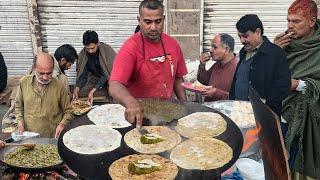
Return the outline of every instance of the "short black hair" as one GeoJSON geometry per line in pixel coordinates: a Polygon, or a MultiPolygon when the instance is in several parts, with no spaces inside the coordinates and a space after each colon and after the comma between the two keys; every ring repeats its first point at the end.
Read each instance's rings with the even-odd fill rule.
{"type": "Polygon", "coordinates": [[[61,61],[62,58],[65,58],[67,62],[74,63],[76,59],[78,59],[77,51],[76,51],[72,45],[68,44],[65,44],[57,48],[54,54],[54,56],[57,61],[61,61]]]}
{"type": "Polygon", "coordinates": [[[233,52],[234,52],[235,41],[233,37],[230,35],[225,33],[221,33],[219,34],[221,42],[221,43],[229,47],[230,51],[233,52]]]}
{"type": "Polygon", "coordinates": [[[164,7],[161,1],[157,0],[144,0],[140,3],[139,8],[139,14],[140,14],[142,9],[145,8],[155,10],[161,8],[162,12],[164,11],[164,7]]]}
{"type": "Polygon", "coordinates": [[[236,24],[236,29],[237,27],[238,32],[243,33],[247,33],[245,32],[250,31],[255,32],[257,28],[260,28],[261,32],[261,35],[263,35],[264,29],[263,30],[263,25],[261,21],[257,15],[255,14],[247,14],[240,18],[236,24]]]}
{"type": "Polygon", "coordinates": [[[95,31],[89,30],[87,30],[83,35],[83,45],[85,45],[85,46],[90,44],[91,43],[97,44],[99,42],[98,35],[95,31]]]}

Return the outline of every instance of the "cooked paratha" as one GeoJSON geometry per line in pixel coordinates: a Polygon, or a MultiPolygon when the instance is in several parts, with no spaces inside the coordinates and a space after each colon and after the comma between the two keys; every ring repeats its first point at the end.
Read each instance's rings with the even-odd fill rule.
{"type": "Polygon", "coordinates": [[[219,135],[225,131],[227,127],[227,123],[226,122],[222,116],[216,113],[210,112],[196,112],[182,118],[178,120],[178,124],[175,128],[178,133],[183,136],[188,138],[201,136],[205,136],[214,137],[219,135]]]}
{"type": "Polygon", "coordinates": [[[122,128],[131,126],[131,124],[126,120],[124,115],[125,109],[126,108],[119,104],[106,104],[97,107],[89,112],[87,115],[90,121],[97,125],[102,125],[107,126],[113,128],[122,128]]]}
{"type": "Polygon", "coordinates": [[[200,91],[207,91],[207,89],[212,87],[213,86],[208,86],[204,85],[198,81],[196,81],[190,85],[192,86],[192,87],[200,91]]]}
{"type": "Polygon", "coordinates": [[[81,115],[91,110],[92,106],[87,103],[89,102],[80,100],[76,100],[72,102],[72,113],[76,115],[81,115]]]}
{"type": "Polygon", "coordinates": [[[207,102],[202,105],[204,105],[217,110],[221,112],[230,118],[238,127],[243,128],[248,128],[256,126],[256,124],[254,115],[251,103],[248,101],[228,100],[225,100],[221,101],[207,102]]]}
{"type": "Polygon", "coordinates": [[[169,150],[173,148],[178,144],[181,142],[181,138],[179,134],[167,127],[163,126],[145,126],[149,133],[154,133],[161,136],[166,139],[162,141],[154,144],[144,144],[140,141],[141,135],[137,128],[134,129],[126,133],[124,137],[124,140],[127,145],[136,151],[140,153],[148,154],[159,153],[169,150]]]}
{"type": "Polygon", "coordinates": [[[181,168],[188,169],[207,170],[219,168],[223,166],[227,163],[232,159],[233,153],[232,149],[229,145],[224,142],[214,138],[206,137],[197,137],[185,141],[180,144],[173,149],[170,155],[170,159],[181,168]]]}
{"type": "Polygon", "coordinates": [[[119,147],[120,147],[122,136],[118,131],[111,128],[105,126],[95,125],[83,125],[85,126],[80,126],[70,130],[65,133],[63,137],[63,142],[66,147],[72,151],[76,152],[80,154],[97,154],[112,151],[119,147]]]}
{"type": "Polygon", "coordinates": [[[117,160],[110,165],[109,169],[109,173],[112,179],[115,180],[147,180],[155,179],[158,180],[173,180],[176,176],[178,173],[178,168],[174,163],[169,160],[157,155],[131,155],[127,156],[117,160]],[[153,172],[149,174],[136,175],[132,175],[129,171],[129,167],[128,169],[129,164],[136,161],[142,160],[144,159],[150,159],[156,163],[161,165],[161,169],[158,171],[153,172]]]}

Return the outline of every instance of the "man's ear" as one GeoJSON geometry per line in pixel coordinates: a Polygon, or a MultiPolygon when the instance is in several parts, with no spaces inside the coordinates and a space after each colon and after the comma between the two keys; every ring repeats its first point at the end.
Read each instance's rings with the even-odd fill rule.
{"type": "Polygon", "coordinates": [[[140,16],[137,16],[137,19],[139,23],[140,21],[140,16]]]}
{"type": "Polygon", "coordinates": [[[260,27],[259,29],[258,27],[255,31],[255,33],[261,34],[259,35],[262,36],[261,31],[260,27]]]}
{"type": "Polygon", "coordinates": [[[316,17],[311,17],[311,20],[310,18],[309,23],[310,27],[315,27],[315,26],[317,19],[316,17]]]}
{"type": "Polygon", "coordinates": [[[227,52],[230,52],[230,50],[229,46],[225,45],[225,48],[227,52]]]}

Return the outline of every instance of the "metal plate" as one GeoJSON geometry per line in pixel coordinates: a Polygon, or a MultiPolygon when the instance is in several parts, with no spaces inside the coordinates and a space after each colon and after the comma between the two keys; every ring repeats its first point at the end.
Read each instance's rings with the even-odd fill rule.
{"type": "MultiPolygon", "coordinates": [[[[93,155],[86,155],[80,154],[73,152],[66,147],[63,143],[63,136],[66,131],[73,128],[81,125],[92,124],[89,120],[86,115],[78,117],[67,126],[60,136],[58,142],[58,150],[60,155],[64,161],[73,171],[77,173],[82,177],[86,179],[111,179],[108,173],[108,169],[112,162],[122,157],[132,154],[137,154],[135,151],[127,146],[122,137],[121,145],[120,147],[111,152],[93,155]]],[[[187,102],[185,103],[181,103],[184,107],[184,114],[187,115],[191,114],[195,112],[214,112],[220,114],[226,120],[227,124],[227,130],[216,138],[225,142],[233,149],[233,158],[226,164],[220,168],[206,171],[200,170],[186,170],[179,167],[179,172],[176,179],[213,179],[213,177],[220,177],[220,174],[226,170],[233,165],[238,158],[241,152],[243,144],[243,138],[240,129],[226,116],[220,112],[202,105],[194,103],[187,102]]],[[[132,126],[127,128],[117,129],[123,136],[129,131],[136,127],[132,126]]],[[[170,128],[174,128],[178,120],[173,120],[168,124],[164,124],[170,128]]],[[[169,159],[170,152],[167,151],[168,152],[160,153],[158,154],[169,159]]],[[[151,121],[151,123],[146,120],[147,124],[153,124],[151,121]]],[[[170,102],[173,103],[178,103],[176,102],[170,102]]],[[[186,138],[181,138],[184,140],[186,138]]]]}

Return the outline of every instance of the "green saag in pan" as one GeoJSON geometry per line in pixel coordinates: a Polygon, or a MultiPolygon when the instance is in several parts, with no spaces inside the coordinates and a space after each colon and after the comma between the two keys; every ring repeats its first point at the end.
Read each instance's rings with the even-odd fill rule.
{"type": "Polygon", "coordinates": [[[4,160],[4,162],[10,165],[19,167],[28,168],[40,168],[52,166],[62,163],[62,159],[60,157],[56,146],[48,144],[37,144],[34,148],[30,149],[23,147],[19,147],[5,155],[4,160]]]}

